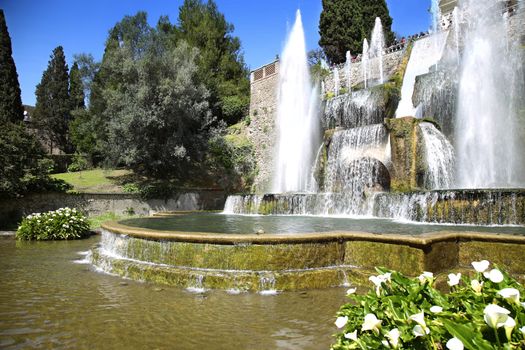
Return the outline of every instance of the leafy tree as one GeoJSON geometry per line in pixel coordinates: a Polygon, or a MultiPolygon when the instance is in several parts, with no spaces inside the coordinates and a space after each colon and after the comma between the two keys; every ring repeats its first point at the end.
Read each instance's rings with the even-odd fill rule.
{"type": "Polygon", "coordinates": [[[0,8],[0,123],[9,122],[21,122],[23,119],[23,108],[21,100],[21,91],[19,86],[18,77],[15,64],[12,55],[12,49],[10,36],[7,27],[3,10],[0,8]]]}
{"type": "Polygon", "coordinates": [[[80,76],[83,86],[83,92],[89,104],[91,90],[91,86],[93,82],[95,76],[100,67],[100,63],[96,62],[94,58],[91,54],[82,53],[74,55],[74,62],[78,65],[80,76]]]}
{"type": "Polygon", "coordinates": [[[40,129],[44,131],[52,143],[66,153],[71,153],[72,147],[69,138],[69,123],[71,119],[71,103],[69,97],[69,81],[68,68],[65,59],[63,48],[60,46],[54,49],[46,71],[44,71],[41,81],[37,86],[36,91],[36,104],[34,114],[35,123],[40,129]]]}
{"type": "Polygon", "coordinates": [[[85,100],[84,102],[85,97],[84,92],[83,83],[81,79],[81,74],[77,62],[75,62],[72,67],[70,71],[69,82],[69,95],[71,103],[71,110],[82,109],[85,107],[85,100]]]}
{"type": "Polygon", "coordinates": [[[392,19],[389,15],[388,9],[384,0],[322,0],[323,10],[321,14],[319,26],[320,39],[319,44],[323,49],[329,61],[334,64],[343,63],[346,59],[346,51],[349,50],[353,53],[361,52],[363,40],[370,37],[376,17],[381,17],[387,45],[393,38],[393,34],[391,30],[392,19]]]}
{"type": "MultiPolygon", "coordinates": [[[[199,49],[198,62],[200,75],[210,92],[210,102],[214,115],[230,124],[234,124],[246,114],[248,107],[249,86],[248,71],[241,50],[240,38],[232,36],[234,26],[227,22],[223,14],[219,12],[216,3],[212,0],[208,0],[205,4],[200,0],[185,0],[183,5],[179,8],[178,26],[172,30],[174,36],[177,40],[185,40],[189,45],[199,49]]],[[[164,22],[162,27],[166,27],[164,22]]]]}
{"type": "Polygon", "coordinates": [[[51,181],[48,176],[48,171],[52,165],[52,161],[46,158],[40,144],[35,137],[27,133],[23,125],[15,124],[8,122],[3,125],[0,135],[0,169],[0,198],[5,197],[13,197],[31,191],[46,189],[51,181]]]}
{"type": "Polygon", "coordinates": [[[184,176],[185,170],[201,157],[206,144],[208,128],[213,120],[210,113],[208,101],[209,93],[201,82],[196,61],[198,50],[189,46],[181,39],[174,48],[167,47],[156,31],[148,26],[145,14],[139,13],[135,16],[125,18],[111,30],[99,76],[102,82],[99,93],[104,105],[102,114],[107,124],[107,143],[112,146],[104,148],[106,157],[114,163],[124,164],[139,173],[157,178],[165,178],[173,176],[184,176]],[[118,45],[114,45],[114,41],[118,41],[118,45]]]}

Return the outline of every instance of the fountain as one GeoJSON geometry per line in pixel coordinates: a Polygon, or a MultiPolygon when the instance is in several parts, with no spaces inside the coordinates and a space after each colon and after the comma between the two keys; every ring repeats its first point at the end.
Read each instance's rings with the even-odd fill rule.
{"type": "MultiPolygon", "coordinates": [[[[379,265],[414,274],[425,270],[439,273],[483,258],[505,265],[504,251],[522,262],[525,243],[525,191],[522,180],[522,155],[517,149],[513,119],[519,102],[524,105],[522,90],[509,73],[524,69],[511,55],[498,65],[492,52],[492,36],[484,35],[487,43],[474,33],[485,33],[474,19],[466,33],[455,34],[455,42],[464,46],[461,51],[459,93],[452,89],[440,96],[453,96],[459,106],[455,122],[447,124],[447,132],[442,134],[440,122],[425,114],[428,108],[420,108],[423,119],[415,118],[414,100],[430,101],[420,95],[432,94],[441,87],[430,78],[440,74],[446,81],[458,68],[456,59],[452,67],[444,60],[448,31],[437,31],[414,42],[406,68],[400,65],[394,75],[403,77],[402,83],[380,71],[379,84],[372,83],[370,65],[383,52],[378,33],[372,36],[371,47],[364,40],[361,67],[363,89],[339,93],[339,71],[335,68],[330,81],[320,86],[334,87],[335,96],[319,105],[317,88],[310,84],[300,12],[283,51],[279,74],[277,121],[278,137],[273,192],[228,196],[223,213],[198,213],[105,223],[101,246],[93,250],[93,262],[107,271],[135,279],[149,280],[202,290],[213,288],[274,294],[279,291],[336,286],[363,281],[362,275],[379,265]],[[493,72],[499,72],[510,84],[505,90],[493,72]],[[476,69],[482,63],[490,63],[499,67],[476,69]],[[493,148],[485,148],[483,137],[491,141],[493,148]],[[508,164],[502,164],[505,152],[509,152],[508,164]],[[498,117],[502,126],[494,125],[493,117],[498,117]],[[492,89],[501,89],[507,96],[492,89]],[[500,133],[506,127],[507,135],[500,133]]],[[[481,17],[473,0],[461,9],[465,16],[481,17]]],[[[347,86],[351,85],[349,52],[345,71],[347,86]]],[[[452,107],[447,106],[440,117],[452,119],[452,107]]],[[[499,19],[483,23],[498,28],[499,19]]],[[[512,45],[508,45],[499,52],[511,53],[512,45]]],[[[512,271],[522,273],[521,266],[512,271]]]]}
{"type": "Polygon", "coordinates": [[[383,52],[385,43],[382,24],[380,18],[376,17],[374,26],[371,37],[371,45],[370,47],[371,57],[374,57],[374,60],[377,64],[378,69],[379,73],[379,84],[384,84],[383,59],[383,52]]]}
{"type": "Polygon", "coordinates": [[[310,173],[320,141],[320,133],[317,112],[317,105],[318,93],[316,88],[312,86],[307,61],[304,34],[300,10],[296,14],[296,21],[290,33],[285,47],[281,56],[279,85],[278,90],[278,106],[277,125],[278,131],[276,167],[273,183],[273,192],[310,191],[315,190],[315,185],[311,180],[310,173]]]}
{"type": "Polygon", "coordinates": [[[333,69],[334,83],[334,95],[337,96],[339,95],[340,87],[339,71],[337,67],[333,69]]]}
{"type": "Polygon", "coordinates": [[[349,92],[351,92],[352,87],[351,78],[351,71],[352,59],[350,51],[347,51],[346,54],[345,70],[345,74],[347,90],[349,92]]]}
{"type": "Polygon", "coordinates": [[[525,167],[523,153],[523,143],[517,135],[518,125],[518,100],[523,98],[523,63],[520,59],[518,49],[514,46],[507,43],[506,19],[501,14],[501,10],[495,7],[492,0],[466,1],[464,10],[467,23],[465,35],[465,44],[461,66],[458,100],[458,109],[456,117],[457,165],[457,186],[466,188],[521,187],[525,186],[525,167]]]}
{"type": "Polygon", "coordinates": [[[361,61],[362,63],[363,80],[365,90],[368,86],[367,84],[370,76],[369,65],[369,45],[367,39],[365,38],[363,42],[362,56],[361,61]]]}

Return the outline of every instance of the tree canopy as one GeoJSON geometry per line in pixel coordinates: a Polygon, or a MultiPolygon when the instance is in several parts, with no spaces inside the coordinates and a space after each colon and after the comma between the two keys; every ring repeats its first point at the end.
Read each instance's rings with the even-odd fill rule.
{"type": "Polygon", "coordinates": [[[63,48],[59,46],[54,49],[47,67],[42,76],[41,82],[36,86],[36,104],[34,112],[34,121],[38,128],[40,128],[54,145],[66,153],[72,152],[72,146],[69,139],[69,123],[71,119],[71,103],[69,95],[69,75],[64,53],[63,48]]]}
{"type": "Polygon", "coordinates": [[[21,122],[23,119],[23,108],[21,98],[21,93],[15,63],[12,57],[12,50],[11,41],[6,22],[3,10],[0,8],[0,122],[21,122]]]}
{"type": "Polygon", "coordinates": [[[394,35],[391,30],[392,19],[390,16],[385,0],[322,0],[323,9],[320,16],[319,31],[320,37],[319,44],[323,49],[329,62],[334,64],[343,63],[346,59],[346,51],[350,50],[353,54],[362,52],[362,46],[364,38],[370,38],[376,17],[380,17],[382,22],[385,37],[385,41],[387,45],[392,42],[394,35]]]}

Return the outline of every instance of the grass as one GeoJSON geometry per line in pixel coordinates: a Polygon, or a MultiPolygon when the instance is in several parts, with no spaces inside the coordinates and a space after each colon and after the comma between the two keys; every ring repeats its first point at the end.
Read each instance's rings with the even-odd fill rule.
{"type": "Polygon", "coordinates": [[[54,174],[51,176],[54,178],[63,180],[73,186],[73,191],[79,192],[102,193],[120,193],[124,192],[121,184],[123,179],[131,175],[133,173],[128,170],[116,170],[94,169],[85,171],[54,174]]]}
{"type": "Polygon", "coordinates": [[[103,214],[96,216],[89,217],[88,220],[91,230],[96,229],[101,227],[101,224],[107,221],[113,221],[132,218],[140,217],[139,215],[117,214],[113,212],[108,212],[103,214]]]}

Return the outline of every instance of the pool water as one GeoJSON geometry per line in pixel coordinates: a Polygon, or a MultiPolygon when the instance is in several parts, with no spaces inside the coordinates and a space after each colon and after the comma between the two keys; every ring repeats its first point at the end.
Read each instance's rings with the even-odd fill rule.
{"type": "Polygon", "coordinates": [[[122,224],[133,227],[138,227],[156,230],[168,230],[192,232],[237,233],[255,233],[261,230],[267,233],[303,233],[333,231],[357,231],[373,233],[381,233],[415,235],[432,232],[449,230],[453,229],[455,232],[462,231],[492,232],[525,235],[525,227],[513,226],[496,226],[448,225],[404,223],[389,219],[367,218],[347,218],[312,216],[280,216],[274,215],[268,216],[232,215],[213,213],[193,213],[189,214],[166,217],[141,218],[122,220],[122,224]]]}
{"type": "Polygon", "coordinates": [[[97,236],[85,240],[54,242],[17,242],[13,240],[0,240],[0,348],[11,349],[44,348],[62,349],[66,348],[81,349],[328,349],[336,329],[334,325],[335,313],[345,300],[346,287],[304,292],[285,292],[275,295],[263,295],[252,293],[230,294],[224,291],[208,291],[198,294],[186,290],[132,281],[94,271],[91,265],[82,263],[83,255],[78,253],[87,251],[101,239],[97,236]]]}

